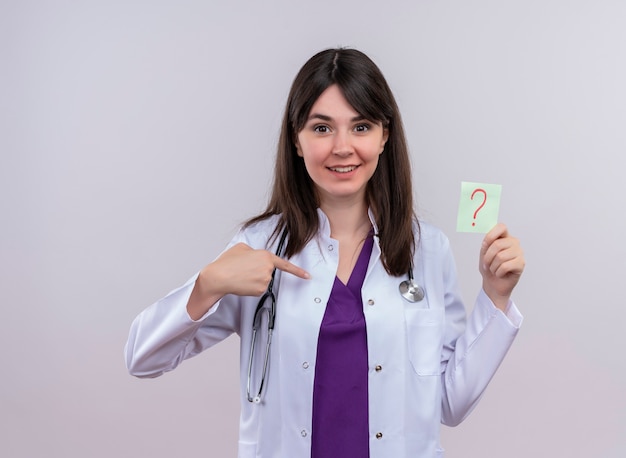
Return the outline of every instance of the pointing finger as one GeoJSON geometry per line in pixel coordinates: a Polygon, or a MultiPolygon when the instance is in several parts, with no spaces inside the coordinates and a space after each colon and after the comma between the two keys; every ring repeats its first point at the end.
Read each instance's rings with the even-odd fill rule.
{"type": "Polygon", "coordinates": [[[293,264],[287,260],[279,257],[273,254],[274,263],[275,267],[280,270],[294,275],[300,278],[305,279],[310,279],[310,274],[303,269],[293,264]]]}

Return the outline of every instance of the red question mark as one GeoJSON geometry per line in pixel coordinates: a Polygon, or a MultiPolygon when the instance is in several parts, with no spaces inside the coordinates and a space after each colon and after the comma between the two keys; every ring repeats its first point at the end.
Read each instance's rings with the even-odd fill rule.
{"type": "MultiPolygon", "coordinates": [[[[481,193],[484,195],[484,199],[480,206],[477,208],[473,215],[473,217],[474,221],[477,217],[478,212],[483,208],[486,202],[487,198],[487,194],[485,190],[480,188],[476,188],[472,193],[471,196],[471,200],[473,200],[476,193],[481,193]]],[[[475,222],[476,221],[472,222],[472,226],[475,226],[475,222]]]]}

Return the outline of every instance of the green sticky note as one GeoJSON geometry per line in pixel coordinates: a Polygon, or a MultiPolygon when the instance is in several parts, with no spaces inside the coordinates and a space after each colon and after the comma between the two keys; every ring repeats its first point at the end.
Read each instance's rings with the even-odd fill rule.
{"type": "Polygon", "coordinates": [[[502,185],[467,182],[461,182],[461,194],[457,222],[457,232],[463,232],[486,233],[497,224],[501,192],[502,185]]]}

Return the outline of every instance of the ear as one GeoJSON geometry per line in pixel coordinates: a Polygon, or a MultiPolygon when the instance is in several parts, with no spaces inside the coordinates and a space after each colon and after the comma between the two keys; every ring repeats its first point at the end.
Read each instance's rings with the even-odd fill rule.
{"type": "Polygon", "coordinates": [[[297,154],[299,157],[303,157],[303,156],[298,139],[296,138],[294,141],[295,146],[296,148],[297,154]]]}
{"type": "Polygon", "coordinates": [[[383,132],[381,144],[381,155],[384,150],[384,148],[389,137],[389,129],[384,127],[383,132]]]}

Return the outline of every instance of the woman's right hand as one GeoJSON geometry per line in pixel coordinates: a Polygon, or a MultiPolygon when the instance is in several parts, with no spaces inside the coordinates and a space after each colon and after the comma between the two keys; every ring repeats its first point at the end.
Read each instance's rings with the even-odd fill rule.
{"type": "Polygon", "coordinates": [[[198,277],[187,305],[187,310],[190,316],[194,320],[201,318],[210,308],[226,294],[233,294],[241,296],[260,296],[265,292],[271,279],[274,268],[290,273],[304,279],[309,279],[310,275],[305,270],[278,256],[264,249],[254,249],[243,243],[238,243],[223,253],[214,261],[203,268],[198,277]]]}

